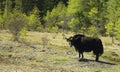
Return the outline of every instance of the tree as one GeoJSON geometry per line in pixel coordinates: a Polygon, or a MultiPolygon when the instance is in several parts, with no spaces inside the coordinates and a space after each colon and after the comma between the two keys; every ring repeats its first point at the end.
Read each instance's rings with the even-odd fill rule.
{"type": "Polygon", "coordinates": [[[0,29],[2,29],[3,18],[2,17],[2,10],[0,8],[0,29]]]}
{"type": "Polygon", "coordinates": [[[57,6],[53,8],[51,12],[49,11],[47,11],[47,13],[45,17],[44,18],[45,22],[46,20],[46,27],[52,31],[57,31],[59,29],[63,29],[63,27],[65,27],[67,23],[66,22],[66,17],[65,19],[66,15],[66,7],[65,6],[61,1],[57,6]]]}
{"type": "Polygon", "coordinates": [[[115,36],[116,34],[115,38],[119,40],[120,40],[120,17],[116,23],[115,28],[115,36]]]}
{"type": "Polygon", "coordinates": [[[22,3],[23,0],[15,0],[15,8],[13,8],[19,11],[19,12],[23,12],[22,3]]]}
{"type": "Polygon", "coordinates": [[[0,15],[0,29],[4,29],[3,28],[2,26],[4,25],[2,25],[3,21],[2,15],[0,15]]]}
{"type": "MultiPolygon", "coordinates": [[[[0,26],[1,24],[1,29],[7,29],[7,25],[8,27],[6,20],[7,20],[11,17],[9,15],[12,10],[12,4],[10,0],[7,0],[3,2],[4,6],[5,6],[3,12],[1,9],[1,22],[0,26]]],[[[1,7],[2,7],[2,6],[1,5],[1,7]]]]}
{"type": "Polygon", "coordinates": [[[107,11],[106,18],[108,18],[108,23],[106,27],[107,31],[107,34],[111,36],[112,37],[112,41],[114,44],[114,38],[113,40],[114,36],[117,36],[115,34],[116,30],[115,32],[115,28],[117,25],[117,23],[120,17],[120,1],[118,0],[109,0],[107,3],[107,11]],[[110,26],[108,28],[108,25],[112,25],[110,26]]]}
{"type": "Polygon", "coordinates": [[[28,16],[29,21],[28,30],[41,31],[42,29],[42,25],[41,25],[39,13],[40,13],[39,9],[35,6],[33,10],[31,12],[29,18],[28,16]]]}
{"type": "MultiPolygon", "coordinates": [[[[39,1],[37,0],[22,0],[22,7],[22,12],[27,14],[28,16],[29,14],[32,10],[33,10],[35,5],[35,1],[39,1]]],[[[21,1],[21,0],[19,0],[17,1],[21,1]]]]}
{"type": "MultiPolygon", "coordinates": [[[[94,26],[96,33],[95,31],[94,35],[100,34],[104,35],[105,33],[105,26],[104,28],[106,21],[105,15],[106,11],[106,2],[108,1],[104,0],[92,0],[88,3],[89,5],[89,12],[86,14],[88,14],[87,17],[89,18],[92,25],[93,26],[94,26]]],[[[91,26],[90,25],[90,27],[91,27],[91,26]]]]}
{"type": "Polygon", "coordinates": [[[69,23],[68,23],[72,30],[75,31],[90,34],[88,33],[92,33],[94,37],[95,34],[95,36],[100,33],[100,34],[104,34],[105,32],[104,33],[105,29],[105,26],[104,28],[106,20],[105,16],[106,8],[106,2],[108,1],[104,0],[69,0],[68,4],[68,8],[67,15],[69,18],[69,23]],[[94,31],[96,32],[89,32],[91,31],[95,30],[94,31]]]}
{"type": "Polygon", "coordinates": [[[7,21],[9,26],[8,27],[9,31],[12,33],[14,40],[15,41],[19,41],[19,39],[21,35],[21,31],[23,31],[23,28],[24,30],[27,24],[27,18],[25,14],[17,13],[13,13],[15,14],[12,14],[10,19],[7,21]]]}
{"type": "Polygon", "coordinates": [[[79,31],[77,32],[81,31],[82,31],[82,32],[86,30],[87,32],[87,28],[91,25],[89,18],[88,19],[87,14],[89,11],[88,1],[89,2],[88,0],[87,1],[81,0],[69,0],[68,4],[67,15],[69,17],[69,21],[73,21],[68,23],[70,23],[69,27],[72,23],[73,25],[71,26],[75,26],[71,29],[77,29],[72,31],[79,31]],[[77,23],[76,21],[77,19],[77,23]]]}

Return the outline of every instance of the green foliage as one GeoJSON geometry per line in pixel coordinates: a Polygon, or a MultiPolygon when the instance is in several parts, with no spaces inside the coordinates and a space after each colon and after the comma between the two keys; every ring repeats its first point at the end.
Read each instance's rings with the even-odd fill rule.
{"type": "Polygon", "coordinates": [[[42,28],[39,15],[40,12],[38,8],[35,6],[32,12],[31,12],[29,17],[27,18],[29,19],[28,30],[41,31],[42,29],[42,28]]]}
{"type": "Polygon", "coordinates": [[[4,8],[5,13],[7,10],[8,12],[12,11],[12,1],[10,0],[6,0],[2,3],[5,5],[5,10],[4,8]]]}
{"type": "MultiPolygon", "coordinates": [[[[11,15],[11,13],[10,13],[12,10],[12,5],[11,7],[12,4],[10,0],[7,0],[3,2],[4,8],[4,10],[0,9],[0,14],[1,12],[0,17],[0,28],[3,29],[7,29],[8,25],[7,20],[9,20],[11,15]]],[[[2,5],[1,6],[2,8],[2,5]]]]}
{"type": "Polygon", "coordinates": [[[75,18],[72,18],[71,21],[68,22],[68,24],[72,31],[76,32],[81,29],[78,29],[81,27],[77,25],[79,25],[79,19],[75,18]]]}
{"type": "Polygon", "coordinates": [[[89,19],[87,15],[88,15],[89,9],[87,5],[88,2],[81,0],[71,0],[67,3],[70,4],[68,6],[67,13],[70,18],[70,22],[71,21],[69,25],[71,27],[70,25],[73,24],[72,26],[73,26],[72,30],[73,28],[73,31],[78,32],[76,31],[80,32],[78,31],[84,32],[82,31],[85,27],[86,29],[90,24],[90,23],[89,19]]]}
{"type": "Polygon", "coordinates": [[[0,15],[0,29],[2,29],[2,25],[3,21],[2,15],[0,15]]]}
{"type": "Polygon", "coordinates": [[[12,33],[14,40],[14,41],[18,41],[21,35],[22,37],[24,34],[25,32],[26,34],[25,29],[25,28],[27,24],[27,18],[25,14],[17,13],[13,13],[15,14],[12,14],[10,19],[6,22],[8,22],[8,28],[11,33],[12,33]]]}
{"type": "Polygon", "coordinates": [[[21,38],[25,39],[25,38],[27,35],[27,28],[25,27],[23,27],[19,34],[21,38]]]}
{"type": "Polygon", "coordinates": [[[81,10],[85,7],[81,6],[84,4],[82,4],[82,0],[69,0],[68,5],[69,3],[68,7],[67,12],[69,15],[77,13],[81,11],[83,11],[81,10]]]}
{"type": "Polygon", "coordinates": [[[115,35],[116,39],[120,40],[120,17],[116,23],[115,30],[115,35]]]}
{"type": "Polygon", "coordinates": [[[27,27],[29,31],[41,31],[45,30],[49,32],[63,31],[64,33],[64,30],[68,30],[70,31],[86,33],[92,36],[99,34],[105,35],[106,34],[112,36],[110,35],[114,35],[118,40],[119,38],[119,25],[120,9],[120,1],[118,0],[58,0],[53,1],[49,0],[39,0],[41,1],[35,0],[19,0],[4,0],[0,1],[0,28],[3,29],[8,29],[8,24],[11,19],[11,13],[13,16],[13,13],[25,13],[28,15],[27,20],[28,18],[28,23],[27,27]],[[43,29],[44,28],[46,29],[43,29]]]}
{"type": "Polygon", "coordinates": [[[120,4],[119,0],[109,0],[107,3],[107,11],[106,18],[110,19],[107,21],[109,21],[107,25],[106,24],[106,28],[107,32],[106,33],[111,36],[114,37],[115,36],[118,40],[120,38],[119,31],[119,24],[120,10],[120,4]]]}
{"type": "Polygon", "coordinates": [[[15,8],[15,9],[21,12],[22,12],[22,0],[15,0],[15,5],[16,3],[15,8]]]}
{"type": "Polygon", "coordinates": [[[74,17],[74,19],[78,19],[79,23],[75,23],[74,27],[75,26],[79,27],[74,29],[77,29],[75,30],[79,32],[79,30],[84,33],[89,31],[88,27],[89,28],[90,26],[90,29],[92,25],[93,26],[97,28],[96,30],[98,30],[97,32],[98,34],[103,32],[100,32],[104,29],[105,21],[104,22],[105,18],[104,20],[105,10],[105,6],[103,6],[107,3],[106,2],[105,0],[96,0],[98,1],[94,0],[90,0],[86,1],[82,0],[69,0],[68,5],[69,3],[68,7],[67,12],[70,19],[69,21],[71,21],[74,17]]]}
{"type": "Polygon", "coordinates": [[[98,33],[98,31],[97,31],[95,26],[90,26],[88,29],[88,30],[87,34],[93,37],[97,35],[98,33]]]}
{"type": "Polygon", "coordinates": [[[50,29],[52,30],[50,31],[55,30],[57,31],[58,28],[57,25],[65,25],[65,20],[66,22],[65,17],[66,13],[66,9],[65,5],[61,2],[54,8],[53,8],[51,12],[49,11],[47,11],[47,13],[45,17],[44,18],[46,22],[46,26],[49,30],[50,29]],[[54,27],[51,27],[52,26],[54,27]]]}
{"type": "Polygon", "coordinates": [[[1,24],[1,29],[7,29],[9,21],[11,17],[11,13],[6,11],[5,11],[3,15],[1,16],[3,20],[1,24]]]}
{"type": "Polygon", "coordinates": [[[119,0],[109,0],[107,3],[107,12],[106,17],[111,21],[114,23],[115,23],[120,15],[120,4],[119,0]]]}
{"type": "Polygon", "coordinates": [[[98,11],[96,7],[95,7],[91,8],[92,9],[88,12],[88,16],[91,17],[95,15],[97,12],[98,14],[98,11]]]}
{"type": "Polygon", "coordinates": [[[72,31],[76,32],[80,32],[82,28],[82,21],[81,23],[82,19],[80,17],[83,16],[79,13],[81,13],[84,7],[83,8],[82,0],[69,0],[68,5],[69,3],[67,10],[67,15],[69,19],[68,25],[71,29],[72,31]],[[82,16],[80,16],[80,15],[81,15],[82,16]]]}
{"type": "Polygon", "coordinates": [[[107,29],[106,33],[107,35],[111,35],[113,28],[112,28],[114,24],[112,22],[108,22],[105,26],[106,30],[107,29]]]}

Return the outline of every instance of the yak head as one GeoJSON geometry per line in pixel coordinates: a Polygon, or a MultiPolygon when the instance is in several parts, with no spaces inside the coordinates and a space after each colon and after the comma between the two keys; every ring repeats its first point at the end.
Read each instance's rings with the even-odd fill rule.
{"type": "Polygon", "coordinates": [[[69,42],[70,47],[72,47],[72,46],[77,44],[81,42],[81,38],[85,37],[85,36],[81,34],[77,34],[68,38],[66,38],[67,42],[69,42]]]}
{"type": "Polygon", "coordinates": [[[68,37],[70,38],[66,38],[66,39],[70,46],[71,48],[74,44],[74,38],[72,37],[68,37]]]}

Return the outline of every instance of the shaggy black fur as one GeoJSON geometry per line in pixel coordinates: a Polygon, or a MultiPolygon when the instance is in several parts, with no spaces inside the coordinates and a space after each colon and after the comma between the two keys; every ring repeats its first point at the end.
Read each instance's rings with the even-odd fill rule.
{"type": "Polygon", "coordinates": [[[96,57],[95,61],[98,61],[99,60],[99,56],[103,54],[104,50],[103,51],[103,46],[102,41],[98,38],[88,37],[84,35],[78,34],[75,35],[71,37],[67,38],[67,40],[72,48],[73,45],[75,49],[78,53],[79,51],[79,57],[80,59],[80,54],[82,54],[82,58],[84,58],[83,53],[85,52],[89,52],[93,51],[93,54],[97,56],[96,57]]]}

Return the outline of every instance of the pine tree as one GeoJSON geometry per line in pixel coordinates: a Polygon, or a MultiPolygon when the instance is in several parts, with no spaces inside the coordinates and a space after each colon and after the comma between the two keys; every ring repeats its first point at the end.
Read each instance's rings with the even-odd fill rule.
{"type": "Polygon", "coordinates": [[[41,25],[39,13],[40,13],[39,9],[35,6],[33,10],[31,12],[29,18],[28,16],[29,21],[28,30],[41,31],[42,29],[42,25],[41,25]]]}
{"type": "Polygon", "coordinates": [[[106,18],[108,18],[108,24],[106,26],[108,36],[109,34],[112,38],[112,42],[114,43],[114,38],[113,40],[114,36],[117,36],[115,34],[116,30],[115,32],[115,28],[117,25],[117,23],[120,17],[120,1],[118,0],[109,0],[107,3],[107,11],[106,18]]]}
{"type": "Polygon", "coordinates": [[[12,5],[11,0],[7,0],[5,1],[4,2],[5,6],[3,15],[2,16],[3,20],[1,24],[2,24],[2,28],[1,26],[2,29],[7,29],[8,24],[7,21],[8,20],[9,20],[12,9],[12,5]]]}
{"type": "Polygon", "coordinates": [[[72,30],[76,32],[77,30],[77,32],[86,30],[86,29],[90,24],[89,18],[87,16],[87,12],[89,11],[89,7],[88,9],[89,6],[87,6],[88,1],[80,0],[69,0],[68,4],[67,15],[69,17],[69,21],[70,21],[68,24],[70,23],[69,27],[72,23],[73,25],[72,26],[74,27],[71,27],[72,30]]]}
{"type": "Polygon", "coordinates": [[[49,31],[50,28],[52,32],[53,29],[53,31],[57,31],[59,29],[64,29],[64,28],[66,25],[66,17],[65,19],[66,15],[66,7],[65,6],[61,1],[57,6],[52,9],[52,11],[47,11],[47,13],[45,17],[44,18],[46,22],[46,27],[47,27],[49,31]]]}
{"type": "Polygon", "coordinates": [[[22,4],[22,0],[15,0],[15,8],[13,9],[19,10],[17,11],[21,12],[23,11],[22,4]]]}
{"type": "Polygon", "coordinates": [[[86,33],[84,32],[88,33],[86,34],[91,33],[91,32],[88,31],[92,31],[93,31],[94,28],[95,33],[94,31],[94,33],[92,32],[93,34],[93,35],[97,35],[98,33],[105,34],[102,32],[106,30],[104,30],[105,28],[104,29],[105,21],[105,16],[104,18],[105,14],[105,8],[106,0],[69,0],[68,5],[68,10],[67,14],[69,18],[69,23],[68,23],[72,30],[74,31],[86,33]],[[90,30],[88,29],[92,29],[92,30],[90,30]]]}

